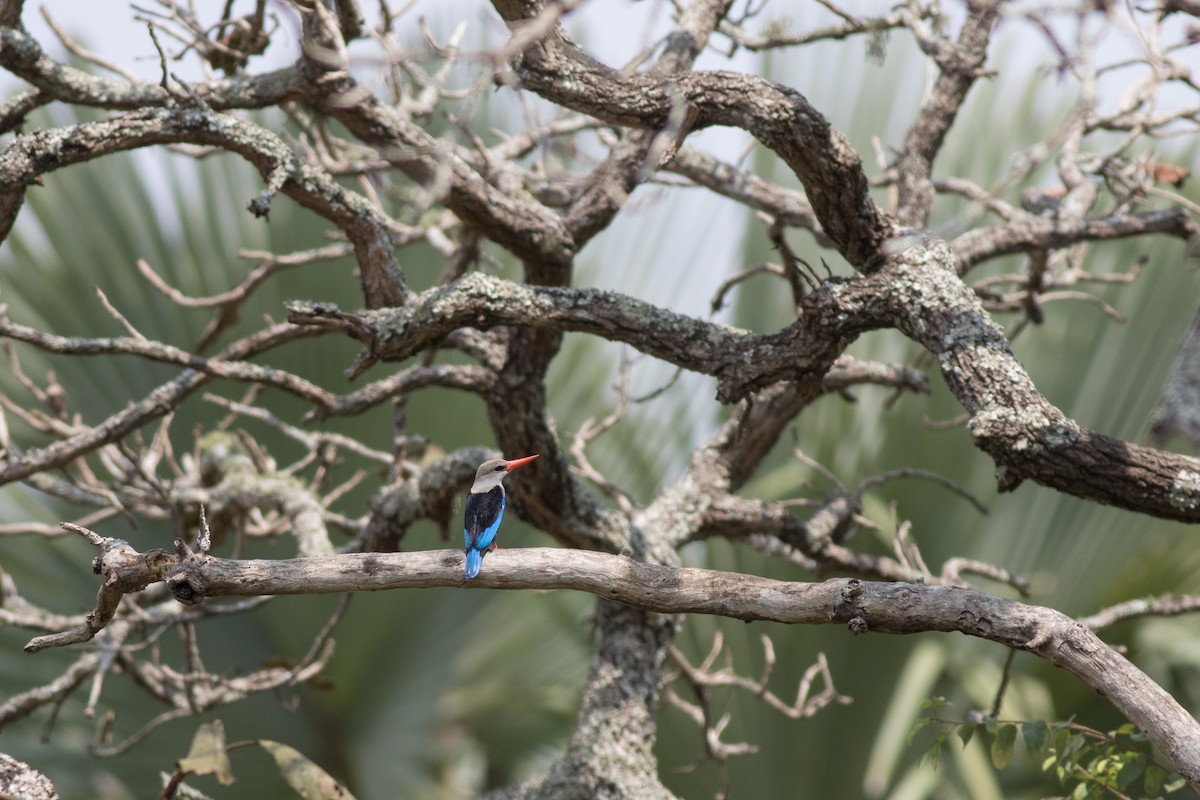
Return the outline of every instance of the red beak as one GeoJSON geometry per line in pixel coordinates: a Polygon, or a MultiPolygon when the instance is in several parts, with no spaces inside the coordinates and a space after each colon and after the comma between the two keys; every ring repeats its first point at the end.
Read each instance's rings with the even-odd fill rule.
{"type": "Polygon", "coordinates": [[[507,461],[506,471],[512,471],[529,463],[540,456],[536,454],[530,456],[513,460],[507,461]]]}

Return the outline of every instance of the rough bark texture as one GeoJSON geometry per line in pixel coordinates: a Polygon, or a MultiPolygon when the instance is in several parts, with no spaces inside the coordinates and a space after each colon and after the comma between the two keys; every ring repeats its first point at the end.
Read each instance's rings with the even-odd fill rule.
{"type": "MultiPolygon", "coordinates": [[[[280,5],[287,24],[271,27],[260,12],[233,20],[198,19],[191,5],[167,1],[149,23],[163,60],[160,82],[92,74],[123,69],[72,47],[82,66],[59,64],[23,25],[24,4],[0,1],[0,68],[27,85],[0,107],[0,236],[7,239],[46,176],[119,153],[163,147],[198,158],[232,153],[258,172],[262,190],[238,203],[260,221],[282,202],[312,211],[336,241],[324,248],[262,257],[239,284],[211,298],[190,297],[139,260],[142,275],[167,303],[215,313],[199,345],[150,340],[103,300],[127,336],[71,337],[0,307],[0,338],[15,344],[0,404],[0,485],[19,481],[87,512],[71,530],[100,547],[98,599],[89,614],[59,615],[24,599],[10,576],[0,571],[0,622],[37,631],[27,651],[97,641],[60,675],[0,705],[2,727],[91,684],[89,717],[104,694],[104,676],[117,667],[166,709],[126,742],[96,744],[96,753],[118,754],[166,722],[313,678],[330,658],[339,610],[299,663],[230,676],[206,672],[193,626],[209,614],[249,614],[269,595],[442,587],[577,590],[596,594],[594,649],[577,723],[562,754],[539,776],[493,793],[507,798],[670,798],[654,754],[657,711],[682,614],[706,614],[881,633],[958,632],[1028,652],[1077,676],[1139,726],[1194,788],[1200,787],[1200,728],[1180,704],[1086,626],[1050,609],[972,590],[962,575],[978,573],[1027,593],[1029,584],[999,566],[953,558],[933,573],[898,523],[894,554],[881,555],[850,541],[872,486],[896,476],[932,477],[962,495],[954,481],[903,468],[847,486],[797,450],[794,456],[835,483],[823,496],[764,501],[743,491],[813,401],[867,384],[927,393],[930,381],[919,364],[868,363],[845,352],[865,332],[897,329],[929,356],[964,413],[972,443],[994,462],[1002,491],[1028,481],[1091,501],[1181,522],[1200,522],[1200,460],[1089,431],[1048,400],[1016,358],[996,312],[1042,322],[1042,300],[1089,283],[1124,282],[1083,269],[1087,247],[1136,236],[1197,242],[1196,205],[1176,194],[1188,169],[1143,158],[1160,137],[1200,129],[1195,102],[1171,110],[1153,101],[1161,84],[1193,92],[1162,18],[1197,11],[1187,3],[1127,12],[1139,28],[1147,80],[1114,104],[1095,96],[1098,76],[1115,70],[1084,47],[1063,44],[1049,7],[971,0],[955,25],[934,2],[902,4],[877,17],[856,16],[824,1],[834,24],[800,32],[758,24],[728,0],[681,2],[667,36],[621,69],[588,55],[561,25],[576,1],[493,0],[510,38],[489,52],[459,31],[424,30],[418,54],[399,45],[418,24],[383,2],[374,21],[350,0],[280,5]],[[632,399],[624,383],[612,414],[566,437],[552,411],[552,369],[574,333],[618,344],[716,382],[714,420],[680,468],[635,498],[589,462],[588,443],[619,422],[632,399]],[[724,278],[709,308],[676,310],[628,294],[579,285],[578,255],[617,220],[647,183],[680,183],[735,201],[764,220],[770,263],[702,266],[724,278]],[[736,71],[694,68],[703,53],[784,48],[855,37],[877,47],[884,33],[909,37],[929,60],[931,82],[893,154],[881,142],[872,172],[849,140],[797,88],[736,71]],[[993,189],[939,171],[939,157],[993,53],[995,33],[1012,19],[1043,32],[1079,92],[1060,128],[1011,158],[993,189]],[[448,452],[410,425],[406,404],[414,394],[439,388],[475,396],[502,455],[541,454],[510,486],[510,509],[561,548],[495,552],[477,580],[463,581],[460,551],[401,553],[409,527],[423,519],[456,534],[456,500],[491,449],[478,445],[448,452]],[[18,357],[35,349],[71,363],[117,356],[147,360],[175,375],[101,420],[51,374],[30,377],[18,357]],[[352,255],[360,300],[349,310],[309,295],[286,306],[287,321],[224,340],[248,300],[276,271],[352,255]],[[806,584],[680,567],[683,546],[716,536],[836,579],[806,584]],[[371,380],[344,395],[279,365],[285,345],[314,336],[346,337],[362,347],[346,376],[371,380]],[[727,296],[754,274],[777,280],[795,317],[775,330],[753,333],[715,321],[727,296]],[[742,129],[795,180],[786,186],[701,150],[689,137],[715,125],[742,129]],[[211,400],[230,416],[174,453],[169,421],[210,384],[233,390],[211,400]],[[90,529],[115,517],[172,522],[175,549],[142,552],[90,529]],[[391,404],[390,446],[379,448],[337,433],[325,423],[391,404]],[[249,537],[293,537],[299,558],[262,561],[227,559],[249,537]],[[525,129],[495,132],[476,114],[491,91],[513,96],[525,129]],[[271,426],[304,452],[289,464],[233,425],[246,418],[271,426]],[[846,260],[849,277],[815,269],[791,249],[793,230],[846,260]],[[953,237],[927,231],[939,195],[976,207],[953,237]],[[154,629],[179,629],[185,663],[165,666],[143,638],[154,629]],[[289,35],[299,55],[282,69],[258,70],[262,49],[289,35]],[[966,281],[976,267],[1018,253],[1027,259],[1018,272],[966,281]],[[171,72],[174,56],[196,58],[211,77],[184,85],[171,72]],[[50,106],[87,107],[85,122],[30,122],[50,106]],[[373,45],[381,74],[368,80],[358,54],[373,45]],[[346,509],[344,499],[359,484],[372,492],[363,508],[346,509]],[[372,465],[334,481],[348,455],[372,465]],[[303,406],[295,425],[276,396],[303,406]],[[410,255],[438,269],[405,269],[410,255]]],[[[1159,444],[1175,432],[1195,437],[1193,330],[1156,429],[1159,444]]],[[[1168,598],[1088,619],[1194,612],[1196,598],[1168,598]]],[[[709,757],[723,759],[719,725],[700,716],[709,757]]],[[[13,521],[2,532],[52,537],[58,528],[13,521]]],[[[1098,18],[1097,3],[1068,12],[1081,33],[1098,18]]]]}
{"type": "MultiPolygon", "coordinates": [[[[211,598],[306,593],[333,593],[444,586],[517,590],[576,589],[605,598],[597,607],[597,646],[584,695],[579,725],[562,760],[520,795],[543,797],[667,797],[656,778],[652,753],[654,721],[662,664],[676,624],[672,614],[697,613],[796,624],[845,624],[852,633],[958,632],[1028,651],[1069,672],[1114,704],[1157,745],[1194,787],[1200,783],[1200,724],[1171,696],[1085,626],[1056,611],[961,588],[837,579],[818,584],[787,583],[749,575],[647,564],[625,556],[552,549],[505,549],[489,555],[486,570],[468,582],[461,575],[462,554],[457,551],[349,555],[264,561],[236,561],[189,553],[175,557],[168,571],[160,553],[145,554],[179,601],[193,605],[211,598]]],[[[143,588],[145,568],[138,559],[105,560],[104,585],[143,588]]]]}

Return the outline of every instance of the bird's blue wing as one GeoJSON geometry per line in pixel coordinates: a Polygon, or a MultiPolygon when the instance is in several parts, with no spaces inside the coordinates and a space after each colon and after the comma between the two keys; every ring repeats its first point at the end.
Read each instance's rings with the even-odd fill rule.
{"type": "Polygon", "coordinates": [[[464,526],[464,539],[466,558],[464,574],[467,579],[476,577],[480,570],[484,553],[494,544],[506,505],[503,487],[497,486],[490,491],[483,493],[469,493],[466,504],[464,526]]]}
{"type": "Polygon", "coordinates": [[[506,505],[506,499],[502,488],[498,486],[488,492],[468,494],[464,525],[464,544],[466,549],[486,550],[494,543],[506,505]]]}

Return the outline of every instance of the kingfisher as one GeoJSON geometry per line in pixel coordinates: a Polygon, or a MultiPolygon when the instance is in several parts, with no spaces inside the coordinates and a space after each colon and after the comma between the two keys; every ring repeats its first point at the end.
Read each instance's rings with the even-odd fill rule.
{"type": "Polygon", "coordinates": [[[496,538],[506,505],[506,497],[502,481],[508,473],[533,461],[539,454],[513,460],[499,458],[486,460],[478,468],[474,482],[468,494],[465,510],[464,534],[466,559],[465,568],[465,579],[475,578],[480,572],[483,556],[497,547],[496,538]]]}

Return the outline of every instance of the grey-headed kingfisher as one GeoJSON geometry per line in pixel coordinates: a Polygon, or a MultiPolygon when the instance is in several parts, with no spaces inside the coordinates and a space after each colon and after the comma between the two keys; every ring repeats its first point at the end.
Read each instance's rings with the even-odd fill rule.
{"type": "Polygon", "coordinates": [[[483,556],[497,547],[496,538],[506,505],[506,497],[502,481],[508,473],[538,458],[537,454],[511,461],[500,458],[487,460],[478,468],[474,482],[468,494],[465,510],[464,535],[466,560],[465,565],[465,579],[475,578],[480,572],[483,556]]]}

